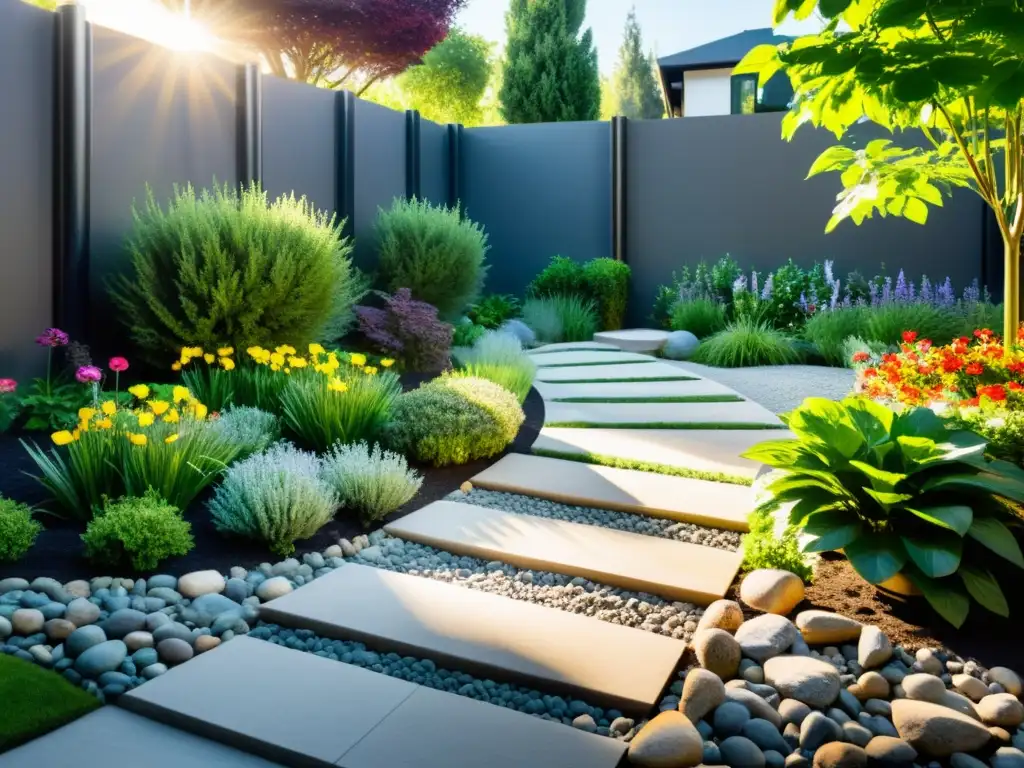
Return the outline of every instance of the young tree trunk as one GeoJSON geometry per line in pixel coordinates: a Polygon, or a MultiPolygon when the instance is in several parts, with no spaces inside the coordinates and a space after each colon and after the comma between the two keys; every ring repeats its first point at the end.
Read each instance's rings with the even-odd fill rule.
{"type": "Polygon", "coordinates": [[[1021,236],[1019,232],[1008,238],[1004,237],[1004,270],[1005,274],[1004,297],[1004,318],[1003,343],[1009,349],[1016,341],[1021,315],[1021,271],[1020,267],[1021,243],[1021,236]]]}

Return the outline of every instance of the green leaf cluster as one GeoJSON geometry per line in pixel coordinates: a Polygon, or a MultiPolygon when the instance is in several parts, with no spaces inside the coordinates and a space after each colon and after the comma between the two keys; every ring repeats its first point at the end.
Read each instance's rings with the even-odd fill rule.
{"type": "Polygon", "coordinates": [[[469,307],[467,315],[474,323],[488,329],[497,329],[508,320],[518,317],[520,313],[520,302],[516,296],[509,294],[487,294],[477,302],[469,307]]]}
{"type": "Polygon", "coordinates": [[[797,363],[799,356],[791,340],[782,332],[765,323],[749,318],[741,318],[730,323],[722,330],[704,340],[693,357],[693,361],[716,367],[742,367],[783,365],[797,363]]]}
{"type": "Polygon", "coordinates": [[[1006,598],[988,566],[993,554],[1023,569],[1024,558],[1010,527],[1019,523],[1017,505],[1024,504],[1024,469],[986,456],[986,441],[973,432],[951,430],[927,407],[897,413],[868,399],[851,398],[841,402],[809,397],[798,409],[782,417],[796,439],[762,442],[743,455],[781,471],[768,485],[760,511],[772,511],[790,503],[789,522],[811,537],[804,551],[843,550],[856,571],[871,584],[879,584],[901,573],[909,578],[942,617],[958,627],[966,620],[972,598],[998,615],[1008,615],[1006,598]]]}
{"type": "Polygon", "coordinates": [[[149,488],[142,497],[127,497],[107,504],[88,525],[82,537],[88,558],[98,563],[113,566],[129,562],[136,571],[151,571],[162,561],[169,557],[186,555],[195,547],[190,524],[184,520],[177,508],[165,502],[155,490],[149,488]]]}

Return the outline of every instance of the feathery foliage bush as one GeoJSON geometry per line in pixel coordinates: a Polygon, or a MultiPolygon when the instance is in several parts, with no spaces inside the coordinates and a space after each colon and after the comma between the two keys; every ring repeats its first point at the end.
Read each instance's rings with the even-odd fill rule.
{"type": "Polygon", "coordinates": [[[493,382],[512,392],[520,403],[524,402],[531,388],[536,372],[536,365],[533,359],[524,352],[518,339],[509,334],[493,332],[488,332],[470,349],[461,350],[457,355],[460,370],[454,375],[482,378],[493,382]]]}
{"type": "Polygon", "coordinates": [[[384,450],[375,445],[371,448],[366,442],[350,445],[336,445],[322,460],[322,476],[338,495],[343,507],[357,510],[364,525],[369,525],[384,518],[411,500],[421,487],[422,479],[415,471],[409,469],[406,459],[399,454],[384,450]]]}
{"type": "Polygon", "coordinates": [[[141,497],[126,497],[109,503],[90,521],[82,538],[88,558],[100,564],[114,566],[128,562],[137,571],[153,570],[163,560],[169,557],[186,555],[195,547],[190,524],[183,519],[178,509],[164,501],[156,491],[150,489],[141,497]]]}
{"type": "Polygon", "coordinates": [[[444,376],[423,384],[417,389],[402,395],[397,400],[387,434],[390,447],[408,456],[440,466],[465,463],[475,459],[493,456],[505,449],[514,439],[525,417],[515,395],[493,382],[478,378],[444,376]]]}
{"type": "Polygon", "coordinates": [[[599,327],[599,319],[594,301],[575,295],[556,294],[541,298],[527,299],[523,309],[523,321],[535,332],[537,340],[543,343],[550,343],[592,340],[599,327]]]}
{"type": "Polygon", "coordinates": [[[420,372],[438,372],[448,367],[454,330],[452,326],[439,320],[437,308],[426,302],[413,299],[409,288],[401,288],[392,296],[385,296],[385,308],[357,307],[356,311],[362,333],[384,354],[397,359],[404,369],[420,372]]]}
{"type": "Polygon", "coordinates": [[[582,270],[583,279],[589,296],[596,303],[600,319],[601,330],[619,330],[625,325],[631,270],[626,263],[609,258],[596,258],[584,264],[582,270]]]}
{"type": "Polygon", "coordinates": [[[294,542],[311,536],[332,519],[340,503],[339,497],[321,475],[321,462],[314,454],[301,451],[287,443],[278,443],[261,453],[256,454],[230,467],[208,504],[215,527],[220,531],[266,542],[273,553],[284,556],[294,552],[294,542]]]}
{"type": "Polygon", "coordinates": [[[716,367],[740,367],[782,365],[794,363],[799,357],[788,336],[764,323],[758,323],[751,320],[740,320],[729,324],[725,329],[704,340],[693,357],[694,361],[716,367]]]}
{"type": "Polygon", "coordinates": [[[269,203],[267,195],[256,184],[238,191],[227,185],[196,195],[191,185],[177,190],[164,211],[150,192],[145,206],[134,210],[134,227],[127,241],[134,270],[115,279],[110,291],[134,340],[152,364],[162,365],[184,345],[211,347],[227,344],[242,350],[252,345],[272,346],[283,341],[301,345],[320,338],[327,327],[341,321],[352,292],[348,285],[354,278],[350,259],[351,243],[341,236],[341,224],[305,201],[288,195],[269,203]]]}
{"type": "Polygon", "coordinates": [[[861,337],[865,334],[871,309],[856,306],[826,311],[820,311],[810,317],[805,325],[804,332],[806,339],[817,347],[818,351],[830,366],[843,367],[850,359],[845,356],[845,341],[851,337],[861,337]]]}
{"type": "Polygon", "coordinates": [[[708,298],[694,298],[694,299],[678,301],[672,307],[670,317],[670,330],[675,331],[687,331],[695,335],[699,340],[717,333],[726,327],[725,306],[718,301],[708,298]]]}
{"type": "Polygon", "coordinates": [[[427,201],[398,198],[389,210],[380,210],[376,225],[378,244],[380,281],[390,293],[408,287],[415,299],[434,305],[445,319],[455,319],[477,298],[483,285],[487,270],[485,259],[488,249],[487,236],[480,225],[461,217],[459,208],[435,207],[427,201]]]}
{"type": "Polygon", "coordinates": [[[217,433],[228,443],[240,447],[239,459],[264,450],[281,438],[281,422],[275,414],[248,406],[229,406],[211,425],[212,430],[217,433]]]}
{"type": "Polygon", "coordinates": [[[37,536],[42,530],[42,525],[34,519],[32,510],[28,505],[12,500],[0,497],[0,561],[15,561],[21,558],[33,545],[37,536]]]}

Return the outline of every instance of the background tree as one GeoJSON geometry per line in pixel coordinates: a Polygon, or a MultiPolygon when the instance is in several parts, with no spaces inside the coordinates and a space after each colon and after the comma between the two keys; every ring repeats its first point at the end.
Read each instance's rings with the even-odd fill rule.
{"type": "Polygon", "coordinates": [[[480,104],[491,77],[491,44],[481,37],[470,35],[456,28],[444,40],[429,51],[423,58],[422,64],[413,66],[399,77],[400,88],[407,95],[410,108],[419,110],[424,117],[438,123],[461,123],[465,125],[477,125],[482,117],[480,104]]]}
{"type": "Polygon", "coordinates": [[[783,121],[783,136],[789,140],[803,123],[827,128],[839,137],[864,117],[888,129],[918,129],[927,140],[927,148],[900,148],[887,138],[873,141],[860,150],[838,145],[827,150],[814,162],[809,175],[832,171],[840,172],[844,187],[826,231],[850,217],[857,225],[874,214],[902,216],[923,225],[931,205],[940,207],[953,186],[973,189],[995,213],[1004,246],[1004,342],[1009,346],[1017,337],[1020,319],[1020,264],[1024,217],[1024,2],[1017,0],[775,0],[775,24],[782,23],[790,14],[803,19],[817,12],[828,24],[820,34],[802,37],[791,43],[754,48],[735,71],[758,73],[761,86],[780,69],[788,74],[795,90],[793,106],[783,121]]]}
{"type": "Polygon", "coordinates": [[[596,50],[590,29],[580,34],[586,11],[586,0],[512,0],[506,19],[507,41],[503,83],[500,95],[502,116],[508,123],[522,123],[596,120],[600,114],[600,90],[596,50]]]}
{"type": "Polygon", "coordinates": [[[653,53],[645,54],[641,29],[637,19],[634,6],[628,14],[625,25],[623,41],[619,51],[618,62],[613,74],[612,83],[614,96],[613,113],[636,119],[656,119],[664,117],[664,104],[658,82],[655,76],[655,62],[653,53]]]}

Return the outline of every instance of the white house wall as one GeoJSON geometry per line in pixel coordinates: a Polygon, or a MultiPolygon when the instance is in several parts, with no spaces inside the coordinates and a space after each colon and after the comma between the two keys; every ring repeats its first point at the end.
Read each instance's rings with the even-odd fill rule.
{"type": "Polygon", "coordinates": [[[683,103],[683,115],[687,117],[727,115],[731,113],[731,68],[690,71],[684,72],[683,103]]]}

